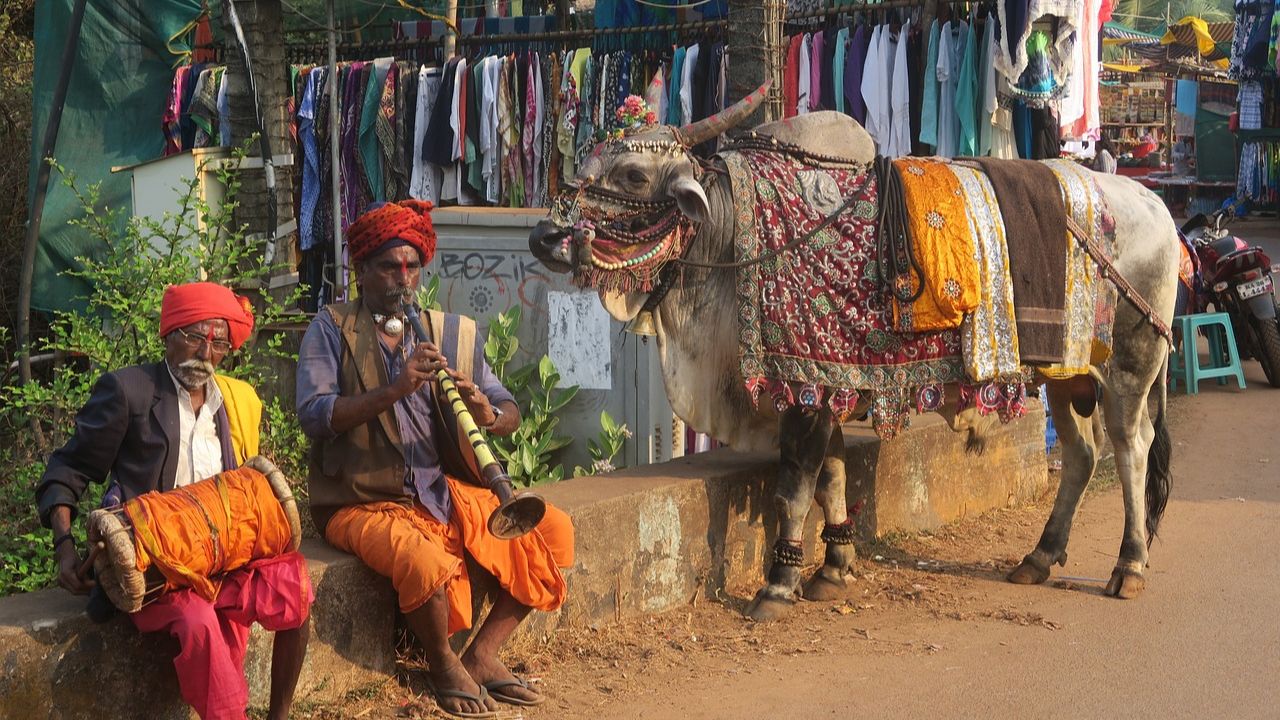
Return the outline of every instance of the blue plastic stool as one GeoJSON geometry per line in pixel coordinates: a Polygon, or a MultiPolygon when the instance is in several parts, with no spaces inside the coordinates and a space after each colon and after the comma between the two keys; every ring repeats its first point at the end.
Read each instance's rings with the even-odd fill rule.
{"type": "Polygon", "coordinates": [[[1174,324],[1181,332],[1181,347],[1170,354],[1170,387],[1176,391],[1179,378],[1186,384],[1188,394],[1197,394],[1199,380],[1217,378],[1219,385],[1226,385],[1228,377],[1234,376],[1241,390],[1246,386],[1230,318],[1227,313],[1201,313],[1174,317],[1174,324]],[[1201,367],[1197,347],[1197,330],[1204,330],[1210,351],[1211,366],[1201,367]]]}

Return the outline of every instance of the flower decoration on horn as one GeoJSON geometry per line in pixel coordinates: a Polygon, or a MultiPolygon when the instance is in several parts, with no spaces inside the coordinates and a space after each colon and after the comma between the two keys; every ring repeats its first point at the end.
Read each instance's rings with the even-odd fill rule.
{"type": "Polygon", "coordinates": [[[625,135],[657,125],[657,116],[655,112],[649,109],[644,99],[640,96],[632,94],[628,96],[615,112],[615,129],[608,134],[611,139],[618,139],[625,135]]]}

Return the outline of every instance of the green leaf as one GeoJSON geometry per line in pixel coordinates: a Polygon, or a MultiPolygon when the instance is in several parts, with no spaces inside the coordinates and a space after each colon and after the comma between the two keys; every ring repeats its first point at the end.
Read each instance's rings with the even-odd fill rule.
{"type": "Polygon", "coordinates": [[[573,400],[579,390],[579,386],[574,385],[557,394],[547,406],[548,412],[557,412],[573,400]]]}
{"type": "Polygon", "coordinates": [[[544,355],[538,365],[538,373],[543,387],[554,386],[547,381],[553,376],[557,376],[555,366],[550,357],[544,355]]]}
{"type": "Polygon", "coordinates": [[[572,444],[573,440],[571,437],[560,436],[550,440],[546,449],[547,452],[553,452],[559,450],[572,444]]]}

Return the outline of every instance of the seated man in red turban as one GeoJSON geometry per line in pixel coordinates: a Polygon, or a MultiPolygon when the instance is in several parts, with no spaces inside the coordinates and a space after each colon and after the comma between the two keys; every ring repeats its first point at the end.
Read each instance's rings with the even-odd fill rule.
{"type": "MultiPolygon", "coordinates": [[[[201,282],[166,288],[162,303],[160,331],[165,343],[165,357],[160,362],[129,367],[102,375],[76,418],[76,430],[66,445],[52,454],[36,493],[40,519],[54,533],[60,585],[74,593],[102,593],[92,580],[82,577],[70,527],[88,483],[113,480],[102,504],[116,504],[150,492],[172,490],[235,468],[257,453],[262,403],[249,384],[214,373],[219,362],[248,339],[254,324],[249,302],[220,285],[201,282]]],[[[174,660],[182,696],[204,719],[244,719],[249,695],[242,665],[250,626],[254,621],[275,632],[269,719],[286,720],[310,635],[307,622],[313,594],[303,555],[291,552],[221,575],[221,590],[211,603],[187,588],[163,594],[129,617],[144,632],[167,631],[177,639],[182,650],[174,660]]]]}
{"type": "Polygon", "coordinates": [[[423,268],[434,256],[436,241],[427,202],[411,201],[374,205],[349,228],[347,238],[361,299],[323,308],[302,339],[297,379],[297,406],[302,427],[313,440],[308,490],[316,526],[333,546],[356,555],[378,573],[391,578],[408,624],[425,649],[437,701],[445,711],[460,717],[493,717],[497,701],[520,705],[537,705],[544,699],[498,660],[498,649],[533,608],[551,612],[562,605],[567,590],[561,571],[573,563],[573,529],[567,515],[551,506],[534,531],[510,541],[489,534],[485,521],[499,502],[491,491],[478,485],[471,447],[454,428],[454,413],[432,380],[446,368],[476,423],[490,433],[509,435],[520,425],[519,407],[485,362],[473,319],[446,313],[418,313],[433,337],[418,338],[404,318],[404,307],[413,301],[423,268]],[[464,551],[497,579],[502,591],[461,659],[450,648],[449,634],[471,627],[471,596],[464,551]]]}

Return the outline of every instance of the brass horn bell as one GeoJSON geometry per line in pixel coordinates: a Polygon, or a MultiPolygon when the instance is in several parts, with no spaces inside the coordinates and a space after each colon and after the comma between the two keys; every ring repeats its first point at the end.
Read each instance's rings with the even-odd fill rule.
{"type": "Polygon", "coordinates": [[[652,312],[648,310],[641,310],[624,328],[626,332],[640,336],[657,336],[656,327],[652,312]]]}

